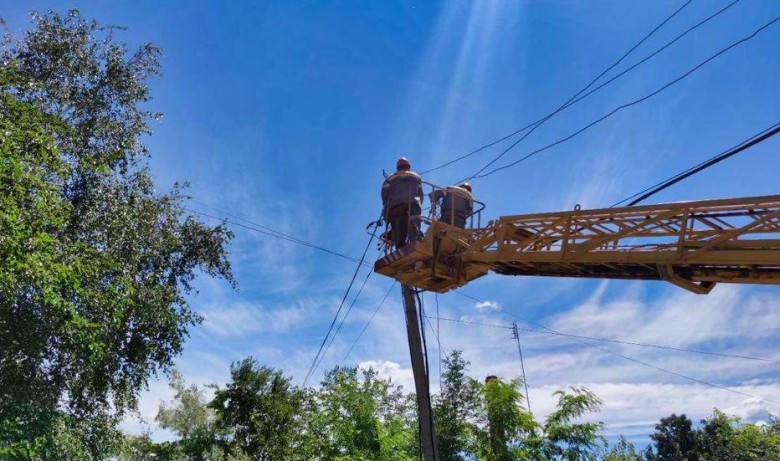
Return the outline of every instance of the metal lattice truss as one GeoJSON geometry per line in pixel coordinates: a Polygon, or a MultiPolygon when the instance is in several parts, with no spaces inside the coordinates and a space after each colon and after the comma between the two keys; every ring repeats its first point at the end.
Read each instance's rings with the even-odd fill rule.
{"type": "Polygon", "coordinates": [[[488,264],[492,270],[502,274],[658,280],[666,280],[696,292],[707,293],[716,282],[780,284],[780,195],[770,196],[688,202],[642,206],[534,214],[503,217],[486,228],[473,230],[473,239],[461,256],[463,262],[469,264],[488,264]]]}

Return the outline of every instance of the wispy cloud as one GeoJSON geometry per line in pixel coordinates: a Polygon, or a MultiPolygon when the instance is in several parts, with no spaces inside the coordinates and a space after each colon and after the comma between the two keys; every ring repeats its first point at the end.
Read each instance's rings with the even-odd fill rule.
{"type": "Polygon", "coordinates": [[[501,310],[501,305],[497,302],[488,300],[486,301],[479,302],[475,304],[476,309],[481,312],[496,311],[501,310]]]}
{"type": "Polygon", "coordinates": [[[300,326],[317,311],[314,302],[298,301],[292,305],[271,307],[258,303],[245,301],[226,306],[212,306],[201,311],[204,318],[203,326],[211,333],[221,336],[231,337],[235,338],[251,334],[268,332],[275,333],[289,331],[300,326]]]}

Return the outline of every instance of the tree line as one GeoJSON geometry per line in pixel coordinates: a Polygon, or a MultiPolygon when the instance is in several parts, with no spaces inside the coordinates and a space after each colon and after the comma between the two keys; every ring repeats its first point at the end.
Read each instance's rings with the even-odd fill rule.
{"type": "MultiPolygon", "coordinates": [[[[205,399],[203,390],[193,385],[187,386],[180,375],[174,372],[170,384],[175,393],[174,401],[160,406],[156,419],[158,425],[173,432],[178,439],[154,444],[149,435],[126,436],[120,459],[130,461],[151,459],[172,460],[418,460],[420,443],[414,397],[372,370],[353,367],[336,367],[326,373],[319,388],[307,389],[296,387],[281,371],[259,365],[254,359],[248,358],[231,366],[229,382],[223,387],[212,386],[213,398],[205,399]]],[[[583,417],[598,412],[603,404],[594,394],[580,387],[556,392],[557,406],[542,420],[526,410],[519,379],[504,380],[493,377],[483,382],[467,375],[468,364],[458,350],[444,359],[441,393],[433,396],[434,425],[440,460],[531,461],[553,460],[570,461],[728,461],[780,459],[780,421],[774,420],[764,425],[746,424],[717,410],[696,426],[684,415],[672,415],[659,421],[647,447],[638,449],[623,436],[610,446],[603,435],[604,425],[598,422],[584,422],[583,417]]]]}
{"type": "MultiPolygon", "coordinates": [[[[0,43],[0,460],[164,459],[220,460],[402,460],[419,458],[419,437],[414,401],[397,386],[369,370],[346,367],[329,370],[318,389],[299,389],[283,373],[247,359],[233,364],[227,385],[213,388],[213,398],[205,399],[203,390],[190,385],[172,368],[189,332],[203,320],[187,302],[195,277],[202,274],[234,284],[227,248],[233,234],[223,225],[206,225],[184,211],[185,185],[164,193],[156,192],[148,166],[149,152],[144,142],[159,114],[149,109],[149,80],[158,76],[160,49],[148,42],[132,50],[116,39],[123,29],[83,18],[77,11],[34,13],[31,28],[21,37],[6,35],[0,43]],[[173,403],[161,407],[156,422],[176,435],[175,441],[155,443],[147,436],[124,435],[117,425],[133,411],[151,376],[168,375],[177,394],[173,403]]],[[[601,423],[583,422],[582,417],[600,410],[602,403],[585,388],[558,392],[556,409],[542,421],[524,409],[518,381],[496,379],[485,383],[466,376],[467,362],[457,352],[447,358],[442,393],[434,399],[436,438],[443,459],[528,460],[778,460],[778,422],[758,427],[718,412],[695,426],[687,417],[673,415],[659,422],[649,448],[638,450],[625,440],[607,448],[601,423]]]]}

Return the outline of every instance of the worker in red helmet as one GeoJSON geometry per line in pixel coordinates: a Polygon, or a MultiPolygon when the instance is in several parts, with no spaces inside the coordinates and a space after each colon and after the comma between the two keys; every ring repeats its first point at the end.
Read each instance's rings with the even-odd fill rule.
{"type": "Polygon", "coordinates": [[[389,224],[391,239],[397,250],[411,242],[421,237],[420,227],[421,223],[420,218],[423,199],[422,181],[419,175],[411,170],[411,165],[407,158],[402,157],[397,160],[395,173],[386,178],[381,189],[381,196],[383,204],[382,218],[389,224]]]}
{"type": "Polygon", "coordinates": [[[468,181],[457,186],[449,186],[445,189],[436,189],[430,195],[430,199],[433,207],[439,206],[440,214],[440,221],[461,228],[465,228],[466,222],[473,212],[473,203],[472,188],[468,181]]]}

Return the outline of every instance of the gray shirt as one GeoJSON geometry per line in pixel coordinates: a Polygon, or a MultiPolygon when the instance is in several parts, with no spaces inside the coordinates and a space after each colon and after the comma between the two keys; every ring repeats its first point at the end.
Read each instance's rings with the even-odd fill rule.
{"type": "Polygon", "coordinates": [[[411,171],[399,171],[385,179],[382,188],[381,195],[385,212],[392,207],[403,204],[411,204],[415,201],[418,206],[422,206],[423,198],[422,180],[419,175],[411,171]]]}

